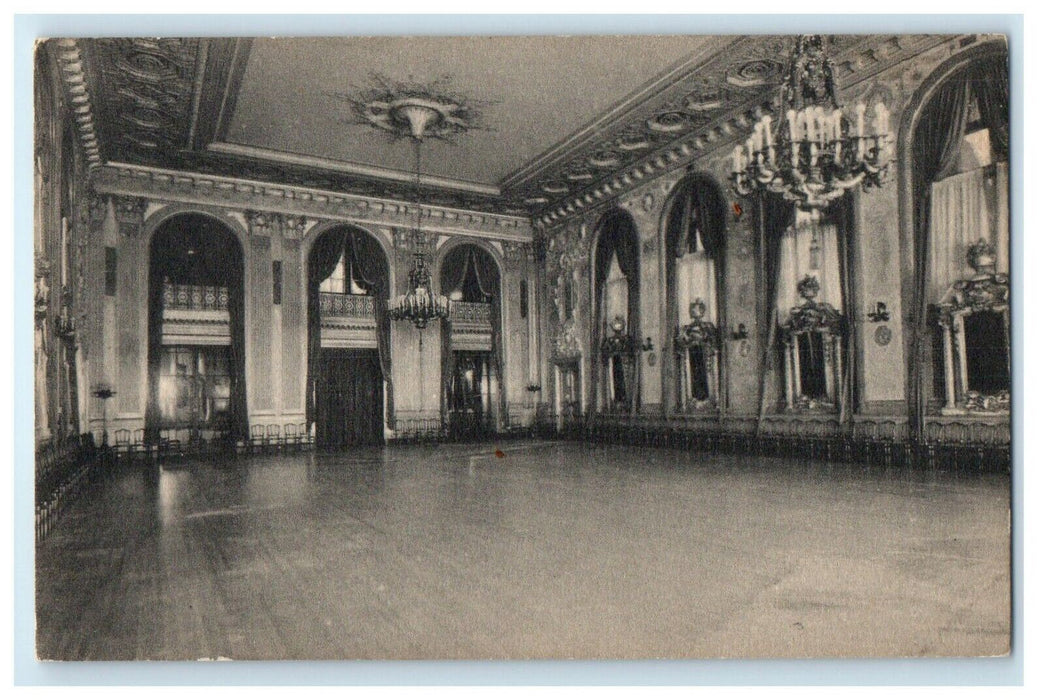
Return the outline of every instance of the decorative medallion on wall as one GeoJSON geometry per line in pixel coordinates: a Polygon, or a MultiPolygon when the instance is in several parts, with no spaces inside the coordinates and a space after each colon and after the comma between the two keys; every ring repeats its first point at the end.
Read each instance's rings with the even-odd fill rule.
{"type": "Polygon", "coordinates": [[[892,336],[892,331],[888,326],[882,325],[876,328],[874,334],[874,341],[880,346],[887,346],[891,342],[892,336]]]}
{"type": "Polygon", "coordinates": [[[561,364],[575,362],[581,357],[581,349],[579,341],[577,337],[575,325],[573,321],[566,321],[561,324],[555,336],[552,363],[561,364]]]}

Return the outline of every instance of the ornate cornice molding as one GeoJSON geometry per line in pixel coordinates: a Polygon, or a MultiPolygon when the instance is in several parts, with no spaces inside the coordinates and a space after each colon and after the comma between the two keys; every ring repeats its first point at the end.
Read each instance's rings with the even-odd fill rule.
{"type": "MultiPolygon", "coordinates": [[[[666,173],[677,170],[698,158],[708,157],[732,147],[739,140],[746,137],[751,126],[772,107],[778,80],[771,65],[775,59],[769,54],[761,59],[754,59],[726,76],[727,83],[732,75],[746,75],[745,67],[765,63],[764,69],[746,71],[774,76],[762,82],[763,88],[731,96],[733,106],[709,117],[700,109],[703,105],[691,96],[672,113],[688,113],[695,122],[704,121],[697,129],[679,128],[678,136],[669,142],[650,134],[652,128],[649,124],[629,127],[636,137],[646,138],[645,155],[604,176],[592,176],[581,191],[562,182],[557,189],[556,182],[536,184],[541,193],[534,191],[524,196],[531,205],[544,207],[535,211],[534,224],[537,229],[548,227],[599,205],[666,173]]],[[[840,37],[853,40],[833,59],[839,67],[838,76],[841,90],[850,91],[881,73],[930,49],[956,39],[954,35],[878,35],[867,37],[840,37]]],[[[793,42],[793,37],[756,37],[751,40],[782,39],[793,42]]]]}
{"type": "MultiPolygon", "coordinates": [[[[234,178],[117,163],[111,163],[96,171],[92,186],[100,193],[133,196],[164,201],[215,205],[233,209],[278,213],[286,217],[301,217],[349,221],[364,225],[376,225],[410,229],[416,224],[417,209],[412,203],[234,178]]],[[[432,206],[421,204],[421,230],[432,235],[467,235],[490,239],[529,242],[532,238],[532,229],[528,218],[432,206]]]]}
{"type": "Polygon", "coordinates": [[[76,39],[60,39],[55,42],[57,56],[71,112],[87,161],[88,169],[92,170],[102,165],[102,160],[90,94],[81,53],[76,39]]]}

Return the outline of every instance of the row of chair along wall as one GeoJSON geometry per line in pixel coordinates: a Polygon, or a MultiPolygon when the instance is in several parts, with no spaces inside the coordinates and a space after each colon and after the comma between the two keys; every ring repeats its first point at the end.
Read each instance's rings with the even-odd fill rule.
{"type": "Polygon", "coordinates": [[[1011,470],[1010,423],[1006,420],[981,421],[943,418],[926,420],[921,440],[910,440],[906,418],[864,417],[844,422],[832,416],[770,416],[763,419],[760,429],[758,417],[644,416],[597,414],[588,417],[546,415],[538,422],[536,433],[542,437],[596,442],[673,448],[749,455],[879,464],[885,466],[919,466],[929,468],[950,468],[980,471],[1006,471],[1011,470]]]}
{"type": "MultiPolygon", "coordinates": [[[[993,471],[1011,470],[1010,426],[1007,421],[986,422],[957,419],[927,420],[921,441],[910,440],[904,418],[861,418],[845,423],[828,416],[770,416],[763,420],[761,431],[756,417],[628,416],[605,414],[586,417],[544,415],[532,427],[514,426],[507,432],[513,437],[529,436],[766,456],[871,463],[886,466],[915,466],[993,471]]],[[[160,461],[173,457],[284,452],[313,449],[315,440],[303,424],[252,426],[250,439],[232,443],[219,433],[207,434],[175,430],[162,430],[159,442],[146,444],[143,431],[115,431],[113,443],[100,448],[91,433],[46,443],[37,447],[35,482],[36,537],[41,540],[50,532],[64,508],[93,482],[111,473],[114,466],[127,461],[160,461]]],[[[493,437],[488,431],[456,433],[438,419],[406,419],[398,426],[393,442],[404,444],[477,440],[493,437]]]]}

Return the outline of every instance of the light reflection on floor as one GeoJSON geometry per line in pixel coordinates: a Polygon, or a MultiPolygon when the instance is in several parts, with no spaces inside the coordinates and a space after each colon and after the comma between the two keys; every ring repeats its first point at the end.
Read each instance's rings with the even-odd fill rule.
{"type": "Polygon", "coordinates": [[[999,654],[1007,651],[1009,624],[1009,480],[1003,475],[967,475],[697,454],[678,451],[547,443],[370,448],[339,454],[300,454],[129,470],[75,506],[38,550],[39,652],[43,658],[592,658],[935,655],[999,654]]]}

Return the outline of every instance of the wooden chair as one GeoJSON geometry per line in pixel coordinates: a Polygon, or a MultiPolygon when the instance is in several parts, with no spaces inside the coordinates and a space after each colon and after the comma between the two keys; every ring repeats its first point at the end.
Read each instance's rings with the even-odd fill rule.
{"type": "Polygon", "coordinates": [[[273,450],[280,450],[283,446],[282,432],[279,424],[271,424],[266,426],[266,434],[265,438],[266,446],[267,447],[273,450]]]}

